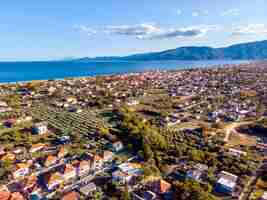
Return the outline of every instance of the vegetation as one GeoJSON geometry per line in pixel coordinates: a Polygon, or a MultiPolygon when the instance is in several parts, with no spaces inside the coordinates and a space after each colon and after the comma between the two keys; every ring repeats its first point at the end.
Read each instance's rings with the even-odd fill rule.
{"type": "Polygon", "coordinates": [[[132,144],[133,150],[137,152],[147,161],[154,158],[154,153],[158,150],[163,150],[167,148],[167,144],[164,137],[161,136],[156,128],[151,126],[149,123],[143,121],[143,119],[138,116],[132,111],[126,107],[119,109],[118,112],[119,119],[119,123],[118,125],[121,131],[120,135],[121,139],[128,143],[132,144]]]}
{"type": "Polygon", "coordinates": [[[193,181],[187,181],[183,182],[175,182],[174,185],[175,194],[176,198],[174,199],[189,200],[216,200],[217,198],[210,194],[210,188],[206,188],[198,183],[193,181]]]}

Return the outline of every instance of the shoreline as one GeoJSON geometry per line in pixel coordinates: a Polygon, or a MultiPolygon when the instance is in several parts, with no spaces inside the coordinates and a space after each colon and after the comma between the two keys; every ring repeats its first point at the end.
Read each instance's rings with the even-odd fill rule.
{"type": "Polygon", "coordinates": [[[193,69],[201,69],[216,68],[229,67],[233,67],[238,66],[244,64],[249,64],[257,62],[261,62],[259,61],[254,61],[249,60],[245,61],[240,61],[240,63],[229,63],[209,65],[204,65],[192,66],[182,66],[184,67],[178,66],[174,69],[160,69],[156,67],[154,69],[146,70],[124,72],[104,73],[92,75],[87,74],[89,75],[73,76],[68,76],[60,78],[50,78],[26,80],[12,81],[8,82],[10,81],[4,82],[6,81],[1,82],[0,80],[0,86],[3,85],[8,85],[25,84],[33,82],[38,82],[55,81],[63,81],[69,79],[75,79],[92,78],[96,77],[115,76],[120,75],[133,74],[149,72],[158,71],[177,71],[193,69]]]}

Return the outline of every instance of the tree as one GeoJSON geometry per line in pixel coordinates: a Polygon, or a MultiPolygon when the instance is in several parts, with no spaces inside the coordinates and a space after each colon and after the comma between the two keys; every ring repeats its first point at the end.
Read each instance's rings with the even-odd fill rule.
{"type": "Polygon", "coordinates": [[[122,194],[121,199],[122,200],[130,200],[131,199],[130,194],[128,188],[128,186],[127,183],[122,194]]]}
{"type": "Polygon", "coordinates": [[[214,200],[218,199],[209,193],[210,188],[208,186],[206,189],[197,182],[193,181],[191,181],[179,182],[179,181],[174,183],[175,197],[175,199],[188,200],[214,200]]]}

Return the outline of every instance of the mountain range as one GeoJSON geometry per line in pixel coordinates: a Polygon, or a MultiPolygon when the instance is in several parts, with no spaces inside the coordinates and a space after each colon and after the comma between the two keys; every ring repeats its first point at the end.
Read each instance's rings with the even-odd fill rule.
{"type": "Polygon", "coordinates": [[[164,51],[148,53],[136,54],[123,57],[100,57],[92,58],[86,57],[73,60],[80,62],[93,61],[115,61],[113,60],[120,61],[147,61],[170,60],[228,60],[254,60],[267,59],[267,40],[263,40],[265,41],[261,41],[246,43],[238,44],[226,47],[220,48],[215,48],[203,46],[203,47],[190,46],[186,47],[181,47],[164,51]]]}

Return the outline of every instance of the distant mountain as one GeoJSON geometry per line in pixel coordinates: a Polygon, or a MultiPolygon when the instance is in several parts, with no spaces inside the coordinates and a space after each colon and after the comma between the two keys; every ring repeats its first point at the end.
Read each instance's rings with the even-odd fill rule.
{"type": "Polygon", "coordinates": [[[112,60],[121,61],[146,61],[169,60],[217,60],[221,59],[228,60],[246,60],[267,59],[267,40],[261,41],[234,45],[227,47],[222,48],[200,47],[182,47],[174,49],[164,51],[160,52],[148,53],[138,54],[122,57],[103,57],[89,58],[87,57],[74,60],[76,61],[82,62],[93,61],[108,61],[112,60]]]}

